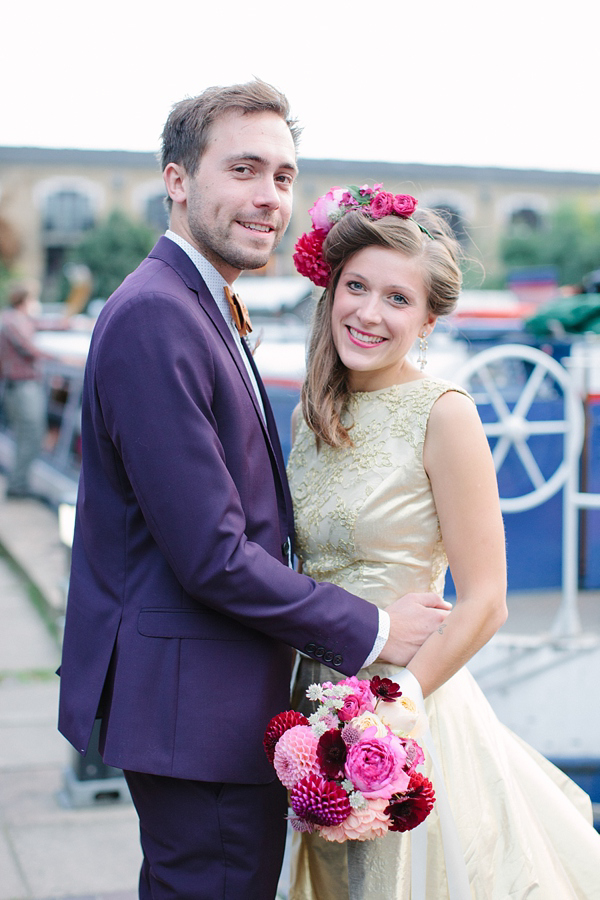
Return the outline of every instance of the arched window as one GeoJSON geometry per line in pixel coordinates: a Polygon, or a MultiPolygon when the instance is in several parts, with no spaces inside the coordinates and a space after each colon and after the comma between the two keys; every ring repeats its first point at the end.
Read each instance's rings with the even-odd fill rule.
{"type": "Polygon", "coordinates": [[[532,231],[536,231],[540,229],[542,225],[542,217],[538,211],[530,207],[522,207],[513,211],[510,218],[510,226],[516,228],[526,228],[532,231]]]}
{"type": "Polygon", "coordinates": [[[42,219],[42,225],[45,232],[58,232],[62,234],[76,234],[89,229],[94,226],[94,220],[91,203],[88,196],[76,190],[62,189],[48,195],[45,201],[42,219]]]}
{"type": "Polygon", "coordinates": [[[463,217],[456,209],[449,205],[445,204],[435,204],[432,208],[442,216],[449,225],[458,241],[462,243],[466,241],[468,237],[463,217]]]}

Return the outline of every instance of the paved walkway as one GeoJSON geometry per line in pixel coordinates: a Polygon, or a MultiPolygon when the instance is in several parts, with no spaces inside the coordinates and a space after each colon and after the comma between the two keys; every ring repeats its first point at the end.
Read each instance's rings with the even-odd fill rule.
{"type": "Polygon", "coordinates": [[[66,551],[59,539],[56,513],[35,501],[0,501],[0,543],[38,585],[33,590],[8,556],[0,556],[0,685],[0,900],[57,900],[65,897],[92,900],[134,900],[140,861],[136,816],[130,801],[85,808],[64,807],[65,772],[74,772],[75,754],[56,730],[58,679],[54,673],[59,662],[59,643],[45,620],[60,621],[66,566],[66,551]]]}
{"type": "MultiPolygon", "coordinates": [[[[57,717],[59,648],[69,554],[60,540],[57,513],[36,501],[4,501],[4,479],[0,476],[0,645],[0,900],[136,900],[140,855],[137,819],[122,777],[118,777],[118,802],[97,800],[95,789],[115,784],[106,778],[87,782],[81,778],[81,759],[56,730],[57,717]]],[[[285,865],[278,897],[285,900],[287,872],[285,865]]]]}

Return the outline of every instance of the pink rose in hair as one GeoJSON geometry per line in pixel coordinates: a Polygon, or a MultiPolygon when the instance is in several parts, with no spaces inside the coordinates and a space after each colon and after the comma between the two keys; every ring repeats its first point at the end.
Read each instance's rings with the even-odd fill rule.
{"type": "Polygon", "coordinates": [[[372,218],[377,219],[393,214],[394,210],[394,195],[386,191],[380,191],[376,196],[372,198],[368,211],[372,218]]]}
{"type": "Polygon", "coordinates": [[[345,767],[346,776],[366,798],[389,798],[393,793],[405,791],[411,779],[403,769],[406,762],[407,755],[403,745],[399,738],[392,734],[382,737],[365,739],[349,747],[345,767]]]}
{"type": "Polygon", "coordinates": [[[334,187],[317,200],[311,208],[309,212],[314,229],[318,229],[326,233],[330,230],[339,216],[337,216],[342,199],[347,192],[345,188],[339,187],[334,187]]]}
{"type": "Polygon", "coordinates": [[[409,218],[414,212],[417,205],[417,200],[413,197],[409,195],[403,195],[399,194],[394,196],[393,201],[393,211],[397,216],[409,218]]]}

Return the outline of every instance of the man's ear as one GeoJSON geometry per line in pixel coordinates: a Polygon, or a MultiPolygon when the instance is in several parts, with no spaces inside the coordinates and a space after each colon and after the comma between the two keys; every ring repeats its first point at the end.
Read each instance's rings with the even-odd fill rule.
{"type": "Polygon", "coordinates": [[[176,203],[184,203],[187,199],[187,174],[185,168],[181,165],[174,163],[168,163],[163,172],[163,177],[168,195],[176,203]]]}

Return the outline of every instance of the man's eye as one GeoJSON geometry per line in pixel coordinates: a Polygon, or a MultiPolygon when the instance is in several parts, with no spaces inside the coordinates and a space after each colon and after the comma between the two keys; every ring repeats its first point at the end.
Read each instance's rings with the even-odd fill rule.
{"type": "Polygon", "coordinates": [[[281,184],[285,186],[291,187],[294,183],[294,179],[292,175],[286,174],[281,174],[276,177],[276,180],[281,184]]]}

